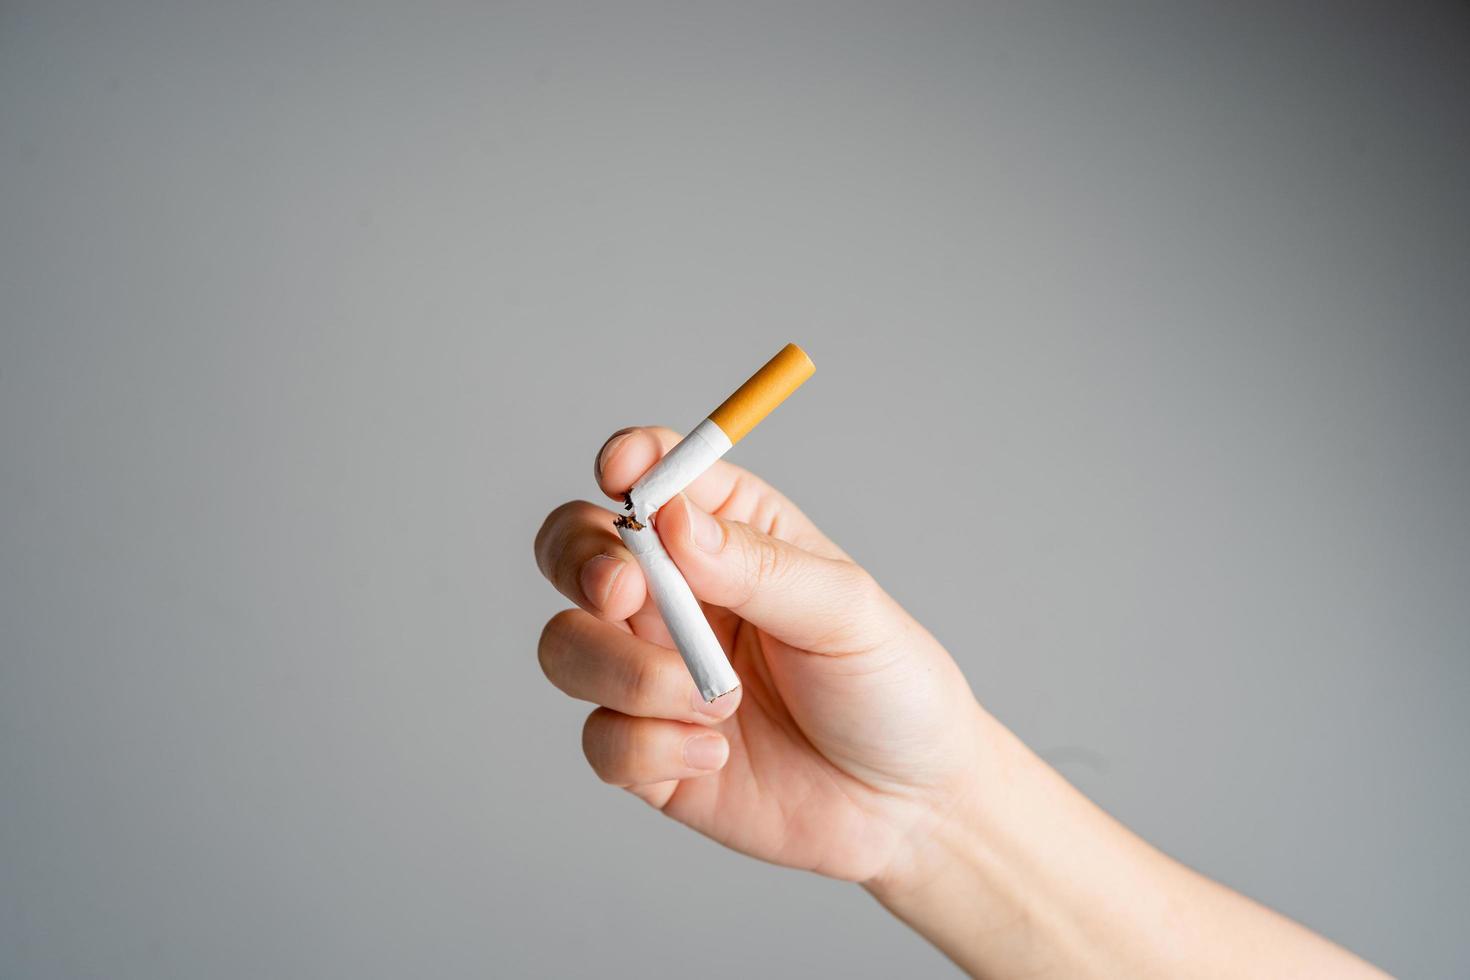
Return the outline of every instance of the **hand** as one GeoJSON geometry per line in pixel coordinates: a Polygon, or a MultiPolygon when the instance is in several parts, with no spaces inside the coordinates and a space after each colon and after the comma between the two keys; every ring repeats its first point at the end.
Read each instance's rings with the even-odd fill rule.
{"type": "MultiPolygon", "coordinates": [[[[602,705],[588,717],[582,741],[588,760],[601,779],[627,788],[668,815],[731,847],[761,859],[853,881],[869,880],[892,866],[971,785],[977,769],[982,715],[960,671],[944,649],[788,500],[750,473],[721,461],[657,514],[656,530],[706,610],[743,686],[709,705],[699,697],[646,590],[640,569],[612,528],[613,512],[582,501],[553,510],[535,539],[539,568],[579,609],[560,613],[547,624],[539,645],[539,660],[552,683],[571,696],[602,705]]],[[[600,451],[595,469],[601,489],[616,501],[678,438],[670,430],[638,428],[616,433],[600,451]]]]}
{"type": "MultiPolygon", "coordinates": [[[[1162,855],[1094,806],[978,706],[957,666],[941,646],[783,496],[747,472],[722,461],[656,514],[654,528],[708,613],[743,686],[709,705],[700,698],[649,597],[641,571],[612,529],[613,511],[580,501],[552,511],[535,538],[537,563],[559,590],[581,608],[555,615],[542,633],[538,654],[546,675],[563,692],[599,705],[584,725],[583,749],[597,774],[717,841],[758,858],[863,883],[875,897],[975,976],[1382,976],[1375,969],[1324,939],[1162,855]]],[[[594,465],[601,489],[616,500],[677,440],[667,429],[627,429],[611,437],[594,465]]]]}

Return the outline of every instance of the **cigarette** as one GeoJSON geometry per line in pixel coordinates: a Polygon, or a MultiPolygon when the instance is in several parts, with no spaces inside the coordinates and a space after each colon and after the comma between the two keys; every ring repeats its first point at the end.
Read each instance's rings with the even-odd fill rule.
{"type": "Polygon", "coordinates": [[[683,660],[704,700],[710,702],[736,689],[740,682],[692,591],[656,533],[651,530],[637,530],[622,524],[619,534],[642,568],[650,592],[683,660]]]}
{"type": "Polygon", "coordinates": [[[789,343],[741,386],[669,452],[629,491],[625,507],[632,512],[615,520],[619,534],[642,568],[651,595],[702,697],[709,703],[739,687],[739,681],[695,596],[650,523],[657,510],[683,490],[739,441],[815,372],[813,362],[799,346],[789,343]]]}
{"type": "Polygon", "coordinates": [[[796,344],[787,344],[672,449],[631,488],[628,497],[633,520],[646,525],[658,509],[683,490],[746,435],[814,373],[814,364],[805,352],[796,344]]]}

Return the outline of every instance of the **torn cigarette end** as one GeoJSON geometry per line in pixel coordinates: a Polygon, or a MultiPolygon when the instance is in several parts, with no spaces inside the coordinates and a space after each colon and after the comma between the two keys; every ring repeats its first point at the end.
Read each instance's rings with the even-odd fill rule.
{"type": "Polygon", "coordinates": [[[789,343],[725,400],[709,417],[729,438],[732,444],[737,443],[801,385],[814,374],[815,367],[809,356],[797,344],[789,343]]]}
{"type": "Polygon", "coordinates": [[[624,528],[634,531],[642,531],[647,525],[637,519],[634,509],[634,505],[630,492],[623,493],[624,509],[631,513],[614,517],[614,526],[618,528],[624,528]]]}

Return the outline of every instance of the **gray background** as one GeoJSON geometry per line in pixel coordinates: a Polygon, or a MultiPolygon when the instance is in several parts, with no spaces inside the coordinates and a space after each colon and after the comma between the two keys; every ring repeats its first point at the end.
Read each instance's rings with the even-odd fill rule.
{"type": "Polygon", "coordinates": [[[948,965],[856,889],[728,854],[595,780],[579,756],[580,706],[541,679],[533,643],[559,600],[533,570],[529,541],[546,509],[592,491],[590,457],[613,427],[655,420],[686,428],[785,340],[807,344],[820,373],[735,455],[788,491],[948,644],[986,705],[1101,803],[1168,851],[1408,976],[1470,974],[1470,769],[1470,8],[1466,4],[1086,3],[1066,4],[14,4],[0,6],[0,971],[9,978],[947,975],[948,965]],[[905,496],[901,467],[924,474],[926,496],[905,496]]]}

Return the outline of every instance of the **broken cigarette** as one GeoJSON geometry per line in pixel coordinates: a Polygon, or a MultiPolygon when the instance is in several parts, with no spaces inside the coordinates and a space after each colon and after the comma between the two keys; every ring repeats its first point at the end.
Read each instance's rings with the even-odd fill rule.
{"type": "Polygon", "coordinates": [[[619,534],[639,563],[660,614],[702,697],[709,703],[739,686],[739,681],[708,621],[697,599],[656,533],[651,530],[636,530],[621,524],[619,534]]]}
{"type": "Polygon", "coordinates": [[[633,486],[628,495],[634,522],[646,524],[658,509],[683,490],[746,435],[814,373],[814,363],[798,345],[787,344],[674,447],[633,486]]]}
{"type": "Polygon", "coordinates": [[[813,362],[799,346],[788,344],[740,387],[645,474],[628,492],[626,506],[631,513],[615,520],[620,536],[642,567],[650,593],[702,697],[709,702],[734,690],[740,683],[695,596],[655,532],[649,525],[658,509],[683,490],[731,448],[814,373],[813,362]]]}

